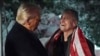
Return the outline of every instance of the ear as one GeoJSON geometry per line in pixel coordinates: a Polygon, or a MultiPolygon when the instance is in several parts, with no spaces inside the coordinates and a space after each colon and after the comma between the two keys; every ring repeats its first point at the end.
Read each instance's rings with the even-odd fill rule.
{"type": "Polygon", "coordinates": [[[77,21],[74,21],[73,23],[73,27],[76,27],[77,25],[77,21]]]}

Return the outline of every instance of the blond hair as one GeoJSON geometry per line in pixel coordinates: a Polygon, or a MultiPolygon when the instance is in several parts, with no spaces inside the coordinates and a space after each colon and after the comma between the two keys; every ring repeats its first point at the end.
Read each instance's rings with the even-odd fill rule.
{"type": "Polygon", "coordinates": [[[31,4],[27,3],[23,3],[23,5],[22,3],[18,9],[16,19],[17,22],[21,24],[24,24],[30,17],[34,17],[35,15],[34,14],[38,12],[39,14],[40,12],[40,8],[36,5],[31,4]]]}

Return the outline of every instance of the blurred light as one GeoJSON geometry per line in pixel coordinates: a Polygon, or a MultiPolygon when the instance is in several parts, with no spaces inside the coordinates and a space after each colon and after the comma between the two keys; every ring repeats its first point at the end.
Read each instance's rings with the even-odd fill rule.
{"type": "Polygon", "coordinates": [[[61,18],[61,15],[59,15],[59,18],[61,18]]]}
{"type": "Polygon", "coordinates": [[[99,47],[95,45],[95,50],[100,50],[100,47],[99,47]]]}

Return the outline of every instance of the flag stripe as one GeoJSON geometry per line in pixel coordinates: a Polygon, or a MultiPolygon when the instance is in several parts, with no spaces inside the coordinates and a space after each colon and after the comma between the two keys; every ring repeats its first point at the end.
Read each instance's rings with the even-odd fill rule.
{"type": "Polygon", "coordinates": [[[75,32],[74,41],[75,46],[76,45],[77,52],[79,56],[85,56],[80,42],[78,34],[78,27],[75,32]]]}
{"type": "Polygon", "coordinates": [[[92,55],[89,48],[86,40],[84,35],[82,33],[81,29],[79,29],[78,32],[79,37],[82,37],[78,39],[80,39],[83,50],[84,50],[85,56],[92,56],[92,55]]]}

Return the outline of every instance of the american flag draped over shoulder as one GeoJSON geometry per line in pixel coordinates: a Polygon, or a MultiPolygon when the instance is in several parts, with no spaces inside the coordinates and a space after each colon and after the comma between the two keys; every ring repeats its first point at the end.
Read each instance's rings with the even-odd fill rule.
{"type": "MultiPolygon", "coordinates": [[[[71,41],[70,46],[70,51],[69,49],[70,53],[69,51],[70,55],[71,56],[92,56],[92,54],[91,53],[88,45],[85,37],[83,34],[82,30],[81,30],[78,26],[74,32],[73,32],[71,41]]],[[[54,36],[52,39],[54,41],[56,41],[59,37],[61,35],[61,31],[59,30],[54,36]]]]}

